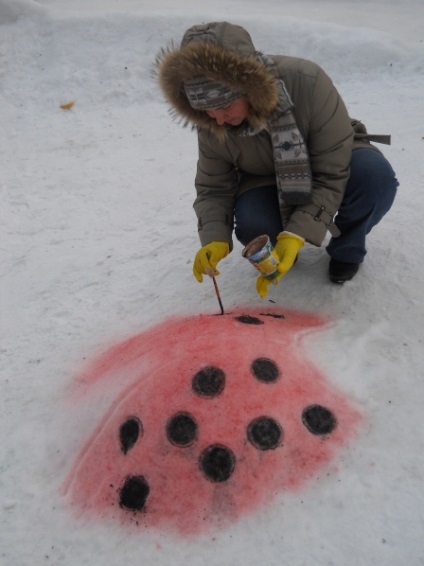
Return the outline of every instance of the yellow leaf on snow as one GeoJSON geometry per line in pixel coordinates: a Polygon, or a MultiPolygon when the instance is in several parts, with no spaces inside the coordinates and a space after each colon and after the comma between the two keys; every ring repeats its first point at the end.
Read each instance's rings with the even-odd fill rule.
{"type": "Polygon", "coordinates": [[[59,106],[64,110],[69,110],[74,106],[75,102],[76,101],[70,101],[70,102],[62,104],[59,106]]]}

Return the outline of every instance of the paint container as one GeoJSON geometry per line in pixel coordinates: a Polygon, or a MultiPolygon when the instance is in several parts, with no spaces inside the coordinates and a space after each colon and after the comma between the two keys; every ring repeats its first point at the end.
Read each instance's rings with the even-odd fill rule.
{"type": "Polygon", "coordinates": [[[280,262],[279,258],[272,246],[269,236],[265,235],[261,235],[253,240],[248,244],[245,247],[242,252],[243,257],[247,258],[254,267],[265,277],[271,280],[275,278],[279,273],[277,267],[280,262]]]}

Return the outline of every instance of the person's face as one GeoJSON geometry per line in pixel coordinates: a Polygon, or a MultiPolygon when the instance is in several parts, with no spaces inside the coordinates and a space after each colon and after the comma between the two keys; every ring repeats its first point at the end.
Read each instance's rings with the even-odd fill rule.
{"type": "Polygon", "coordinates": [[[228,105],[217,108],[206,109],[206,113],[212,118],[215,119],[218,125],[228,124],[232,126],[238,126],[247,118],[249,111],[249,105],[246,98],[242,97],[235,100],[228,105]]]}

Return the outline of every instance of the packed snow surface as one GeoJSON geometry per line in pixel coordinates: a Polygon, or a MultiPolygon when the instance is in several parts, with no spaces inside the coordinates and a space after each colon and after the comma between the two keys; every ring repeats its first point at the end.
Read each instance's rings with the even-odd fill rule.
{"type": "Polygon", "coordinates": [[[423,315],[424,165],[424,5],[421,0],[322,1],[176,0],[0,0],[1,231],[0,235],[1,359],[0,560],[1,566],[157,564],[169,566],[288,564],[418,566],[424,564],[424,436],[422,422],[424,387],[423,315]],[[106,349],[170,317],[220,313],[211,280],[198,284],[190,272],[198,243],[193,206],[197,143],[194,133],[175,124],[150,72],[157,50],[180,38],[189,25],[214,20],[227,20],[247,27],[257,48],[266,53],[283,53],[313,59],[327,71],[343,96],[351,116],[362,120],[371,133],[392,135],[392,145],[380,147],[395,169],[400,185],[394,207],[368,238],[368,257],[354,281],[336,287],[327,281],[328,258],[324,249],[306,246],[294,268],[262,302],[255,293],[255,271],[241,255],[241,244],[220,264],[219,288],[226,311],[263,305],[316,313],[332,320],[329,326],[304,338],[307,355],[335,388],[352,401],[364,417],[357,438],[337,457],[337,467],[312,479],[300,492],[279,493],[271,504],[222,530],[187,538],[168,531],[128,528],[118,522],[75,517],[60,490],[75,458],[108,404],[100,395],[97,404],[74,401],[75,377],[90,360],[106,349]]]}

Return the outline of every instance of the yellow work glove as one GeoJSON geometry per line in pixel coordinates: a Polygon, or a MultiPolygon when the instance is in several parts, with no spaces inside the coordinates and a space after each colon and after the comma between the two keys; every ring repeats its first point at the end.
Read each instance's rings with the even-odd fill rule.
{"type": "Polygon", "coordinates": [[[305,242],[304,238],[292,233],[283,231],[277,236],[277,243],[274,249],[280,259],[280,262],[277,267],[278,275],[272,279],[269,279],[261,275],[257,278],[256,287],[257,291],[260,297],[263,298],[267,295],[269,284],[272,283],[276,285],[280,280],[292,267],[296,259],[298,252],[305,242]]]}
{"type": "Polygon", "coordinates": [[[219,271],[215,268],[218,262],[227,256],[230,250],[228,242],[213,241],[201,248],[197,253],[194,260],[193,269],[193,273],[195,277],[200,283],[204,280],[202,274],[206,274],[212,277],[219,275],[219,271]]]}

